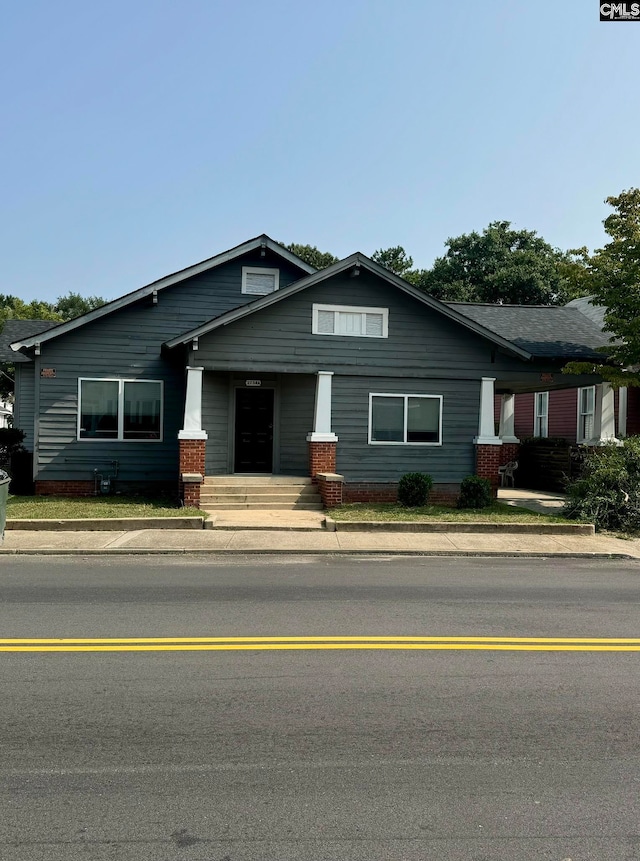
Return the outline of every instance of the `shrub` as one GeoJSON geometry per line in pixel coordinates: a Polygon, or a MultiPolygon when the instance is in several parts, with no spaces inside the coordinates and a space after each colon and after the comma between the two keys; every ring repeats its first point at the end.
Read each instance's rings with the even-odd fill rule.
{"type": "Polygon", "coordinates": [[[426,505],[433,484],[433,480],[430,475],[421,473],[407,473],[401,477],[398,487],[398,500],[401,505],[408,507],[416,507],[426,505]]]}
{"type": "Polygon", "coordinates": [[[610,443],[590,451],[586,454],[580,478],[567,486],[567,498],[563,513],[566,517],[587,520],[594,523],[598,529],[622,530],[632,532],[640,530],[640,437],[629,437],[621,445],[610,443]]]}
{"type": "Polygon", "coordinates": [[[493,502],[493,497],[491,485],[489,480],[476,475],[471,475],[464,478],[460,486],[460,494],[457,501],[457,507],[465,509],[480,509],[490,506],[493,502]]]}
{"type": "Polygon", "coordinates": [[[8,428],[0,428],[0,457],[4,458],[9,457],[16,452],[23,449],[22,443],[25,437],[25,432],[17,428],[10,427],[8,428]]]}

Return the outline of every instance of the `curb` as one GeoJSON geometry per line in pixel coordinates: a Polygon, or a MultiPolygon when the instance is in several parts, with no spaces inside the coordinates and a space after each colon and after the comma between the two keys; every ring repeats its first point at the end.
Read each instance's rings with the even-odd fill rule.
{"type": "Polygon", "coordinates": [[[27,531],[133,531],[151,529],[203,529],[206,518],[195,516],[193,517],[152,517],[136,518],[84,519],[80,518],[70,519],[20,519],[6,520],[6,530],[27,531]]]}
{"type": "Polygon", "coordinates": [[[541,535],[566,535],[589,536],[595,535],[595,528],[594,524],[514,523],[486,523],[455,521],[437,521],[433,522],[417,521],[338,521],[326,517],[326,527],[328,531],[349,532],[374,532],[378,531],[393,532],[433,533],[512,534],[541,535]]]}
{"type": "Polygon", "coordinates": [[[13,556],[19,555],[30,556],[204,556],[302,556],[311,557],[315,556],[402,557],[440,557],[537,558],[600,559],[640,561],[637,557],[629,554],[612,552],[588,552],[508,551],[419,550],[383,550],[291,549],[287,550],[269,549],[260,550],[238,549],[137,549],[133,548],[93,549],[0,549],[0,555],[13,556]]]}

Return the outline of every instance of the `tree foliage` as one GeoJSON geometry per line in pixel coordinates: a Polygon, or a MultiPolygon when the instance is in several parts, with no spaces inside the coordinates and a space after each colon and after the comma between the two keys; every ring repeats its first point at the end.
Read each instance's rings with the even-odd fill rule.
{"type": "Polygon", "coordinates": [[[500,304],[563,304],[574,296],[568,272],[569,263],[573,264],[573,275],[580,264],[579,257],[569,255],[553,247],[533,231],[512,229],[509,221],[491,222],[480,234],[476,231],[446,240],[447,250],[444,256],[436,259],[432,268],[407,273],[406,278],[435,298],[446,301],[461,301],[500,304]]]}
{"type": "Polygon", "coordinates": [[[381,249],[377,250],[371,255],[371,259],[398,275],[403,277],[412,270],[413,265],[413,261],[412,257],[408,255],[402,246],[397,246],[386,249],[381,249]]]}
{"type": "Polygon", "coordinates": [[[322,252],[315,246],[305,244],[292,243],[283,246],[319,271],[337,262],[339,258],[328,252],[322,252]]]}
{"type": "Polygon", "coordinates": [[[612,341],[604,350],[606,356],[601,363],[572,363],[565,368],[566,373],[597,373],[615,386],[640,385],[640,264],[640,188],[631,188],[616,196],[609,196],[606,201],[615,211],[604,220],[604,228],[610,238],[603,248],[596,250],[588,262],[588,287],[594,303],[605,307],[604,326],[612,341]]]}

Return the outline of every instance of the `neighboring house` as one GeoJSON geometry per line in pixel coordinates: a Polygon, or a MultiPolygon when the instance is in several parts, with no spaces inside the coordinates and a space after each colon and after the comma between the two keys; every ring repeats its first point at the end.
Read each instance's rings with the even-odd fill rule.
{"type": "MultiPolygon", "coordinates": [[[[14,374],[17,379],[21,365],[26,364],[32,364],[31,360],[25,356],[12,350],[9,345],[15,340],[37,334],[55,326],[55,322],[43,320],[32,320],[10,319],[1,324],[2,328],[0,332],[0,366],[5,365],[15,366],[14,374]]],[[[8,427],[11,423],[16,427],[21,427],[20,404],[15,404],[11,399],[6,400],[0,400],[0,428],[8,427]]],[[[32,406],[30,413],[29,397],[26,393],[23,405],[27,412],[25,424],[32,426],[32,406]]]]}
{"type": "Polygon", "coordinates": [[[36,493],[93,493],[98,475],[111,475],[118,489],[176,487],[180,478],[184,501],[198,505],[202,476],[241,474],[312,475],[325,502],[393,498],[401,475],[418,470],[434,476],[434,499],[453,499],[463,477],[475,471],[496,483],[498,466],[514,455],[513,393],[599,383],[598,377],[569,378],[559,373],[567,360],[593,358],[602,341],[600,328],[575,309],[445,304],[433,299],[362,254],[354,254],[319,272],[264,234],[215,257],[157,281],[74,320],[14,341],[18,417],[33,452],[36,493]],[[494,430],[494,393],[504,393],[501,436],[494,430]]]}
{"type": "MultiPolygon", "coordinates": [[[[636,388],[624,388],[614,392],[606,386],[591,386],[554,391],[544,390],[516,395],[514,409],[514,431],[517,438],[541,437],[562,438],[573,444],[597,444],[607,439],[614,439],[640,433],[640,391],[636,388]],[[605,427],[603,431],[602,413],[604,397],[605,427]]],[[[577,310],[600,329],[602,343],[607,343],[609,336],[603,330],[605,308],[592,304],[589,296],[571,301],[565,307],[573,311],[577,310]]],[[[501,405],[500,399],[496,398],[494,419],[499,420],[501,405]]]]}

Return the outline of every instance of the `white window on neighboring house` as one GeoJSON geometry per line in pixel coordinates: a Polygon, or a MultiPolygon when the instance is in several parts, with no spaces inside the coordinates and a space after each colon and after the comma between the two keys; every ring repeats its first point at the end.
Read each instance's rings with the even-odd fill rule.
{"type": "Polygon", "coordinates": [[[400,445],[442,445],[442,395],[372,394],[370,396],[369,415],[369,444],[400,445]]]}
{"type": "Polygon", "coordinates": [[[78,440],[149,441],[160,441],[162,437],[163,381],[153,380],[94,379],[81,378],[79,382],[78,401],[78,440]]]}
{"type": "Polygon", "coordinates": [[[275,268],[253,267],[242,266],[242,286],[241,290],[243,294],[258,295],[266,295],[279,289],[279,269],[275,268]]]}
{"type": "Polygon", "coordinates": [[[312,310],[312,334],[325,335],[380,338],[388,338],[388,308],[382,308],[330,305],[314,304],[312,310]]]}
{"type": "Polygon", "coordinates": [[[578,415],[577,442],[582,443],[592,439],[594,431],[595,393],[595,386],[589,386],[578,390],[578,415]]]}
{"type": "Polygon", "coordinates": [[[534,434],[535,437],[548,437],[548,418],[549,396],[549,392],[536,392],[535,397],[534,434]]]}

